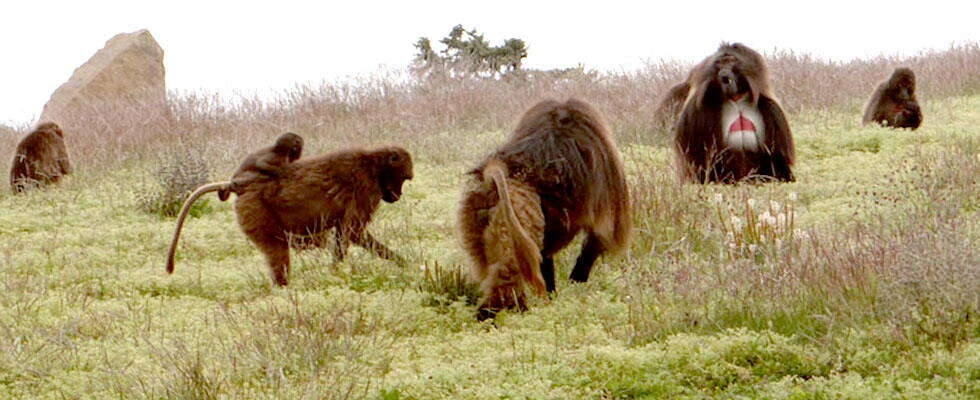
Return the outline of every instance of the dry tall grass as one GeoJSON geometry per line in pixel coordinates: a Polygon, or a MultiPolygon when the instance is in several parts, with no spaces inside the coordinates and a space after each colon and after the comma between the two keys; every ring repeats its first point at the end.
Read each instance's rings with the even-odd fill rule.
{"type": "MultiPolygon", "coordinates": [[[[230,97],[212,93],[170,93],[170,115],[166,118],[147,118],[124,107],[101,111],[99,116],[65,135],[75,162],[89,173],[114,169],[130,160],[141,160],[165,146],[188,145],[199,147],[219,164],[219,171],[231,170],[241,155],[268,142],[283,131],[291,130],[308,137],[310,154],[335,147],[388,141],[403,143],[424,158],[454,152],[454,139],[476,132],[507,131],[526,107],[545,97],[581,96],[603,113],[620,143],[664,144],[665,136],[654,128],[649,117],[660,94],[684,76],[689,66],[667,61],[651,64],[639,71],[603,73],[575,68],[560,72],[529,71],[499,80],[468,78],[450,78],[437,74],[420,81],[403,70],[393,70],[315,86],[301,85],[268,99],[255,97],[230,97]]],[[[789,113],[806,109],[835,107],[858,108],[879,80],[886,78],[894,66],[907,65],[917,71],[920,101],[977,92],[980,87],[980,43],[956,45],[945,50],[928,50],[909,58],[885,57],[839,63],[780,49],[768,55],[775,91],[789,113]]],[[[32,127],[26,125],[0,128],[0,159],[10,159],[17,140],[32,127]]]]}

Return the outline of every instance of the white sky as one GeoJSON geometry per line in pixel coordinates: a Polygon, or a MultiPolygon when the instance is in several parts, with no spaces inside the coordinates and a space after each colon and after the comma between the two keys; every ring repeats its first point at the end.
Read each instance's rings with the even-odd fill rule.
{"type": "Polygon", "coordinates": [[[168,89],[217,92],[223,95],[287,90],[298,83],[313,83],[407,66],[415,52],[413,44],[422,35],[437,43],[456,23],[479,30],[493,46],[515,36],[529,44],[528,68],[566,68],[580,64],[600,70],[637,70],[647,61],[674,60],[694,63],[713,51],[721,41],[739,41],[767,54],[776,48],[810,54],[824,59],[847,60],[878,55],[910,55],[926,49],[943,49],[954,43],[980,42],[977,5],[965,0],[898,1],[878,2],[828,0],[819,2],[678,0],[668,2],[607,0],[589,1],[374,1],[370,0],[320,1],[240,1],[174,0],[152,2],[135,0],[35,1],[20,0],[0,4],[0,122],[23,123],[35,120],[53,91],[115,34],[147,28],[164,50],[168,89]]]}

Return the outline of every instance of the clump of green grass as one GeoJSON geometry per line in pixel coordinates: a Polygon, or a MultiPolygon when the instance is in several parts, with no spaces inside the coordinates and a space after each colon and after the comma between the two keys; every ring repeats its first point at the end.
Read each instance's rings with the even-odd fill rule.
{"type": "Polygon", "coordinates": [[[468,271],[460,265],[442,266],[437,262],[427,263],[422,266],[424,274],[423,278],[418,284],[418,289],[426,294],[423,300],[423,304],[432,307],[446,306],[454,302],[461,301],[469,305],[475,305],[480,296],[479,288],[469,277],[468,271]]]}
{"type": "Polygon", "coordinates": [[[222,397],[222,393],[226,391],[224,387],[230,384],[223,377],[221,371],[214,368],[214,364],[208,361],[204,350],[191,351],[184,343],[174,343],[172,350],[165,354],[168,368],[166,369],[167,381],[172,383],[163,386],[162,394],[166,397],[194,399],[218,399],[222,397]]]}
{"type": "MultiPolygon", "coordinates": [[[[155,180],[152,184],[146,184],[141,190],[136,193],[136,204],[138,209],[144,212],[158,215],[162,217],[175,217],[188,195],[198,187],[208,182],[210,171],[207,161],[202,155],[189,150],[174,149],[163,152],[159,164],[151,174],[155,180]]],[[[189,211],[190,216],[196,217],[212,210],[208,199],[201,199],[194,204],[189,211]]]]}

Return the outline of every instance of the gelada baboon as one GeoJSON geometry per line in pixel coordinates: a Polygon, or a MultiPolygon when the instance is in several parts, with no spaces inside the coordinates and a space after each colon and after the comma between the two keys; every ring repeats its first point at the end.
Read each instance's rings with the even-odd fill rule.
{"type": "MultiPolygon", "coordinates": [[[[542,101],[526,111],[508,141],[468,174],[470,182],[463,196],[459,213],[459,227],[464,247],[477,271],[495,261],[487,248],[486,237],[500,242],[520,236],[517,229],[508,227],[505,234],[485,233],[491,226],[491,217],[504,211],[492,209],[500,202],[499,178],[492,185],[484,180],[495,175],[494,164],[502,163],[512,207],[533,242],[535,221],[534,203],[539,200],[544,222],[544,236],[541,245],[540,273],[549,292],[555,291],[554,255],[569,244],[579,231],[586,231],[584,243],[569,279],[585,283],[597,258],[605,252],[617,252],[628,246],[632,231],[630,198],[621,160],[604,122],[594,108],[581,100],[571,99],[565,102],[550,100],[542,101]],[[537,193],[538,199],[525,193],[537,193]]],[[[481,320],[496,315],[492,303],[481,306],[477,316],[481,320]]],[[[516,263],[530,262],[530,257],[518,253],[516,263]]],[[[493,229],[502,230],[503,222],[493,222],[493,229]]],[[[486,287],[497,287],[501,283],[481,282],[486,287]]],[[[536,286],[533,278],[525,284],[536,286]]],[[[492,244],[503,248],[510,244],[492,244]]]]}
{"type": "Polygon", "coordinates": [[[292,132],[286,132],[279,136],[274,145],[260,149],[248,155],[239,166],[231,178],[229,186],[218,190],[218,196],[221,201],[227,200],[231,193],[240,194],[242,187],[250,182],[263,176],[269,176],[275,178],[282,176],[285,165],[293,162],[301,157],[304,141],[302,137],[292,132]]]}
{"type": "Polygon", "coordinates": [[[911,69],[903,67],[895,68],[890,78],[880,83],[871,96],[865,106],[862,121],[864,125],[875,122],[888,127],[917,129],[922,121],[922,115],[920,107],[915,95],[915,75],[911,69]]]}
{"type": "MultiPolygon", "coordinates": [[[[367,249],[382,257],[404,265],[404,260],[373,237],[366,229],[381,200],[392,204],[401,198],[403,182],[413,178],[413,163],[410,155],[404,148],[392,146],[372,150],[348,149],[302,159],[287,165],[280,178],[262,177],[243,187],[235,203],[235,209],[241,229],[265,254],[276,285],[287,286],[290,267],[290,235],[319,236],[336,227],[334,253],[335,261],[342,261],[351,242],[367,249]]],[[[228,182],[220,182],[201,186],[186,200],[180,214],[168,256],[167,271],[172,274],[174,267],[174,255],[182,224],[191,203],[205,193],[217,190],[228,182]]]]}
{"type": "Polygon", "coordinates": [[[10,173],[10,185],[15,193],[22,193],[29,189],[50,184],[56,184],[60,181],[61,177],[72,173],[72,168],[61,128],[56,123],[48,122],[41,124],[20,141],[16,149],[10,173]]]}
{"type": "Polygon", "coordinates": [[[540,199],[534,187],[517,179],[509,178],[508,168],[501,159],[491,158],[483,167],[482,176],[469,182],[470,188],[466,190],[460,220],[461,233],[470,246],[474,277],[478,280],[483,296],[479,307],[481,319],[488,317],[503,309],[515,307],[521,311],[526,310],[525,291],[530,288],[541,300],[547,301],[547,290],[540,268],[544,238],[545,221],[540,199]],[[474,217],[471,207],[477,207],[479,221],[468,219],[474,217]]]}
{"type": "Polygon", "coordinates": [[[769,74],[764,58],[757,52],[740,43],[722,43],[716,52],[707,58],[693,76],[691,94],[687,97],[676,126],[674,140],[678,168],[683,180],[702,183],[711,182],[733,183],[745,180],[764,180],[795,181],[792,171],[795,155],[792,134],[785,116],[770,87],[769,74]]]}

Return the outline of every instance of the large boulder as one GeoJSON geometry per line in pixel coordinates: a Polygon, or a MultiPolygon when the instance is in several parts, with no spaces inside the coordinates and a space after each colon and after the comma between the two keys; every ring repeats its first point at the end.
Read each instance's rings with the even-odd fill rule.
{"type": "Polygon", "coordinates": [[[54,92],[42,112],[40,121],[55,121],[71,132],[73,125],[80,127],[95,118],[104,118],[109,114],[124,114],[146,120],[166,115],[166,90],[163,51],[150,33],[145,29],[134,32],[118,34],[109,40],[104,47],[74,71],[70,79],[54,92]]]}

